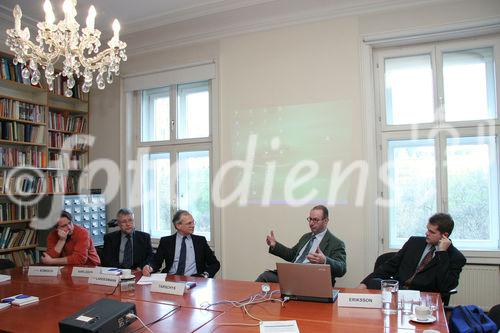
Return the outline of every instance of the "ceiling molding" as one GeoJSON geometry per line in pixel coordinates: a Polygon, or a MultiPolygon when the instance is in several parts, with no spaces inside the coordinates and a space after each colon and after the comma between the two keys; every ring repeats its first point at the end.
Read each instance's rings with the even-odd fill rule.
{"type": "MultiPolygon", "coordinates": [[[[160,11],[158,15],[143,17],[139,20],[124,22],[120,38],[128,43],[127,54],[133,55],[213,40],[247,33],[256,32],[334,18],[373,13],[456,1],[456,0],[320,0],[313,1],[294,0],[215,0],[211,2],[171,11],[167,13],[160,11]]],[[[0,5],[0,23],[13,26],[12,10],[4,5],[0,5]]],[[[23,26],[28,26],[33,35],[36,28],[36,20],[23,14],[23,26]]],[[[5,28],[1,28],[0,36],[5,36],[5,28]]],[[[104,32],[101,39],[106,38],[104,32]]]]}
{"type": "Polygon", "coordinates": [[[332,1],[326,1],[313,7],[307,6],[307,2],[297,3],[301,0],[294,0],[296,7],[290,6],[286,7],[284,3],[292,0],[275,0],[273,1],[262,1],[257,5],[238,8],[228,13],[219,12],[194,19],[193,25],[188,28],[184,21],[164,25],[135,33],[126,34],[123,38],[128,43],[127,52],[131,56],[170,48],[208,41],[247,33],[256,32],[334,18],[373,13],[425,5],[431,3],[435,4],[453,1],[454,0],[405,0],[399,1],[389,0],[357,2],[351,1],[341,7],[332,1]],[[230,18],[239,16],[240,20],[235,21],[230,18]],[[158,38],[151,37],[158,34],[158,38]]]}
{"type": "Polygon", "coordinates": [[[274,1],[276,0],[248,0],[243,3],[239,2],[219,2],[171,11],[167,13],[163,13],[138,20],[127,22],[126,34],[150,29],[196,18],[219,13],[238,9],[242,9],[253,6],[274,1]]]}

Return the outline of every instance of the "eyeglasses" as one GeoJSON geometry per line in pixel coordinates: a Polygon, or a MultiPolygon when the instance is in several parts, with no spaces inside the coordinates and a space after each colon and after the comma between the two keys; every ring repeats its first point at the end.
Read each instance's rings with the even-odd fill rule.
{"type": "Polygon", "coordinates": [[[118,224],[124,225],[127,224],[133,224],[134,222],[134,220],[118,220],[118,224]]]}
{"type": "Polygon", "coordinates": [[[316,218],[307,217],[306,220],[308,222],[312,222],[316,223],[324,220],[325,218],[320,219],[316,218]]]}

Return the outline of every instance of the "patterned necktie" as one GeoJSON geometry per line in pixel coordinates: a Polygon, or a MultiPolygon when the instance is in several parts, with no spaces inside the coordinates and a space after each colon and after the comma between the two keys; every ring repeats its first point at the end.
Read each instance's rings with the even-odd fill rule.
{"type": "Polygon", "coordinates": [[[133,263],[132,244],[131,235],[127,233],[126,237],[127,239],[125,244],[122,265],[123,268],[132,268],[133,263]]]}
{"type": "Polygon", "coordinates": [[[309,241],[306,246],[304,250],[300,256],[300,257],[295,260],[296,263],[302,263],[308,254],[311,249],[313,243],[316,238],[316,236],[313,236],[309,241]]]}
{"type": "Polygon", "coordinates": [[[182,241],[179,258],[178,267],[176,272],[175,275],[184,275],[185,268],[186,262],[186,241],[187,237],[185,236],[184,236],[182,241]]]}
{"type": "Polygon", "coordinates": [[[433,245],[421,261],[414,273],[409,279],[404,282],[405,286],[409,287],[412,281],[416,275],[417,274],[423,270],[432,259],[435,251],[435,247],[433,245]]]}

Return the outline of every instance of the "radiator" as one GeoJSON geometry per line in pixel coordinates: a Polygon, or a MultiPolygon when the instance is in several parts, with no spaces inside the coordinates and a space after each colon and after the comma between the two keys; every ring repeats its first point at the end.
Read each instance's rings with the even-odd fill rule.
{"type": "Polygon", "coordinates": [[[459,285],[457,288],[458,293],[451,296],[450,305],[469,304],[474,304],[479,306],[486,310],[497,304],[500,304],[500,270],[499,266],[479,265],[466,265],[463,269],[460,276],[459,285]]]}

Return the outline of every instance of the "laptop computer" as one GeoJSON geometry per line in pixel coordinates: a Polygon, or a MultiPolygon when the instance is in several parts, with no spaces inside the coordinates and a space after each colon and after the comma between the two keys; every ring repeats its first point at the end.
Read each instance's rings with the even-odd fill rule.
{"type": "Polygon", "coordinates": [[[334,302],[338,295],[338,290],[332,289],[331,274],[331,269],[329,265],[323,264],[310,264],[288,263],[276,263],[279,279],[280,289],[282,297],[288,297],[292,300],[323,302],[334,302]]]}

